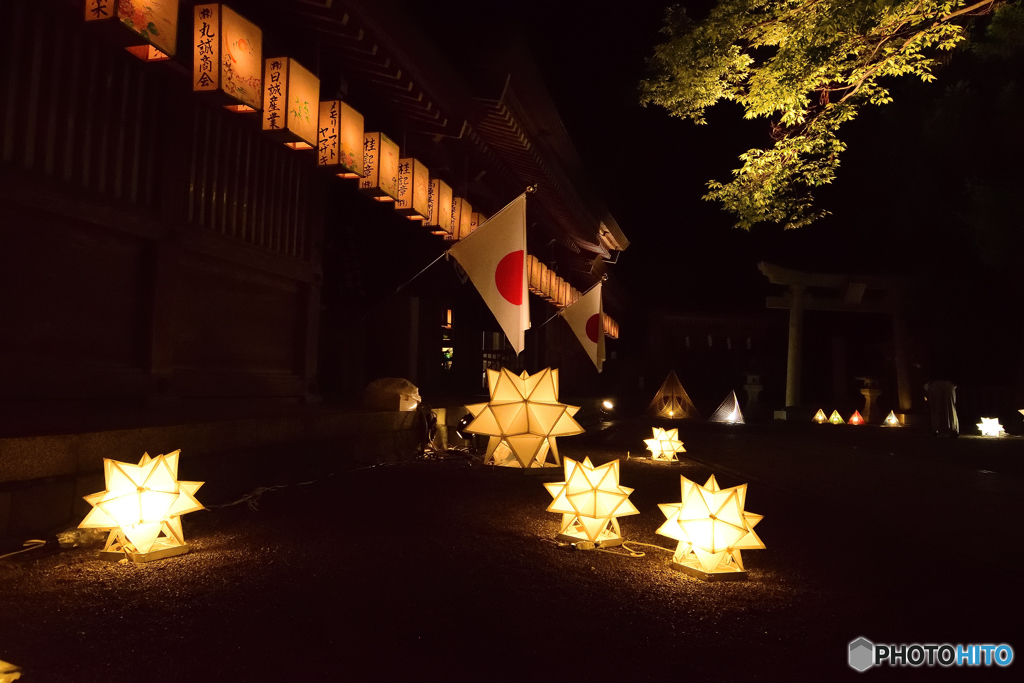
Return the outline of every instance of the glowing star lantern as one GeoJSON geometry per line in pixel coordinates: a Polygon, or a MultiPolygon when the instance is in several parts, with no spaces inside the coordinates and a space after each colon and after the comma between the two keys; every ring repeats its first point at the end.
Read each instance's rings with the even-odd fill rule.
{"type": "Polygon", "coordinates": [[[863,418],[858,411],[855,410],[854,414],[851,417],[848,422],[848,424],[853,425],[862,425],[866,423],[863,418]]]}
{"type": "Polygon", "coordinates": [[[747,484],[721,490],[713,474],[703,487],[681,476],[681,502],[677,504],[658,504],[667,520],[656,532],[676,540],[678,544],[673,559],[673,568],[692,576],[706,580],[741,580],[747,578],[740,551],[748,549],[763,549],[765,546],[753,529],[763,516],[744,511],[747,484]]]}
{"type": "Polygon", "coordinates": [[[835,409],[829,418],[829,422],[834,425],[843,424],[844,421],[838,411],[835,409]]]}
{"type": "Polygon", "coordinates": [[[22,672],[20,668],[10,663],[0,660],[0,683],[12,683],[16,680],[20,679],[22,672]]]}
{"type": "Polygon", "coordinates": [[[234,112],[254,112],[263,108],[263,73],[262,30],[224,4],[197,4],[193,10],[193,60],[192,89],[217,102],[234,112]]]}
{"type": "Polygon", "coordinates": [[[363,177],[359,182],[359,190],[381,202],[393,202],[399,198],[399,167],[400,155],[398,145],[382,133],[376,132],[364,133],[364,144],[363,177]]]}
{"type": "Polygon", "coordinates": [[[902,426],[899,420],[892,409],[883,421],[883,426],[888,427],[898,427],[902,426]]]}
{"type": "Polygon", "coordinates": [[[816,413],[812,419],[815,423],[819,424],[823,424],[829,421],[825,415],[822,409],[819,409],[816,413]]]}
{"type": "Polygon", "coordinates": [[[527,468],[557,467],[560,461],[554,437],[583,433],[584,429],[572,418],[580,408],[558,403],[558,371],[549,368],[533,375],[524,372],[518,377],[503,367],[498,371],[487,369],[491,402],[466,406],[474,418],[464,431],[490,436],[484,462],[502,466],[527,468]],[[550,449],[555,462],[547,463],[547,455],[550,449]]]}
{"type": "Polygon", "coordinates": [[[991,437],[1000,437],[1004,432],[1003,426],[999,423],[998,418],[988,418],[982,417],[980,423],[977,423],[977,427],[981,432],[982,436],[991,437]]]}
{"type": "Polygon", "coordinates": [[[644,439],[648,449],[652,453],[651,457],[653,460],[672,461],[677,461],[676,453],[685,452],[683,444],[678,437],[678,429],[665,430],[657,427],[653,427],[653,439],[644,439]]]}
{"type": "Polygon", "coordinates": [[[104,458],[106,490],[84,497],[93,507],[79,526],[79,528],[111,529],[101,557],[105,559],[122,559],[126,555],[135,562],[145,562],[185,553],[190,550],[183,537],[180,515],[204,509],[194,495],[204,482],[177,481],[177,473],[180,450],[153,458],[145,453],[137,466],[104,458]]]}
{"type": "Polygon", "coordinates": [[[363,115],[341,100],[326,100],[319,103],[319,121],[317,159],[317,166],[342,178],[356,179],[363,177],[363,159],[364,119],[363,115]]]}
{"type": "Polygon", "coordinates": [[[114,40],[145,61],[163,61],[175,54],[177,42],[178,0],[85,0],[84,17],[87,24],[107,28],[114,40]],[[142,50],[132,49],[140,45],[142,50]]]}
{"type": "Polygon", "coordinates": [[[403,158],[399,160],[398,181],[398,197],[394,207],[397,212],[410,220],[421,221],[426,220],[429,215],[429,208],[428,199],[430,182],[428,169],[423,163],[414,158],[403,158]]]}
{"type": "Polygon", "coordinates": [[[266,134],[294,149],[315,149],[318,144],[319,97],[320,80],[292,58],[282,57],[265,59],[262,129],[266,134]]]}
{"type": "Polygon", "coordinates": [[[622,543],[617,517],[635,514],[639,512],[628,499],[633,490],[619,485],[619,461],[615,460],[595,468],[587,457],[582,463],[566,457],[564,464],[565,482],[543,484],[554,499],[546,511],[563,514],[557,539],[571,543],[588,540],[599,546],[614,546],[622,543]]]}

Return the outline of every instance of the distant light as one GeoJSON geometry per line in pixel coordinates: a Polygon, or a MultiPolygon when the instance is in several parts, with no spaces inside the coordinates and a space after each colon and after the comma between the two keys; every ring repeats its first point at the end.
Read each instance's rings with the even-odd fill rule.
{"type": "Polygon", "coordinates": [[[819,424],[823,424],[829,421],[825,415],[822,409],[819,408],[813,418],[813,421],[819,424]]]}
{"type": "Polygon", "coordinates": [[[614,408],[614,404],[610,401],[605,399],[602,403],[603,408],[607,410],[613,410],[614,408]]]}
{"type": "Polygon", "coordinates": [[[999,423],[998,418],[988,418],[982,417],[980,423],[977,423],[977,427],[981,432],[982,436],[991,437],[1000,437],[1004,432],[1003,426],[999,423]]]}

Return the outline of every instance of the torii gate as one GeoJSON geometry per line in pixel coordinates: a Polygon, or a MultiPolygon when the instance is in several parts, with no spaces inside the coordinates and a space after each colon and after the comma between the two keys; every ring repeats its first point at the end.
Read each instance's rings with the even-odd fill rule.
{"type": "Polygon", "coordinates": [[[808,273],[762,262],[757,266],[772,284],[787,286],[788,290],[784,295],[766,297],[767,308],[788,309],[790,313],[786,393],[786,408],[800,406],[801,358],[804,310],[864,312],[892,314],[893,336],[898,398],[900,412],[906,413],[913,407],[908,356],[908,337],[903,307],[903,286],[899,278],[885,276],[808,273]],[[835,295],[810,294],[808,288],[837,290],[835,295]],[[881,297],[865,300],[865,292],[869,290],[881,290],[881,297]]]}

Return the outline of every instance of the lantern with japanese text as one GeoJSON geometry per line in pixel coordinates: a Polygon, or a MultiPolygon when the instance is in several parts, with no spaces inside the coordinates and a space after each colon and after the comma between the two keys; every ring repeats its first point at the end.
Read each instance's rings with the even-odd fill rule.
{"type": "Polygon", "coordinates": [[[179,0],[86,0],[84,4],[84,19],[87,24],[107,31],[114,42],[128,49],[134,55],[146,61],[163,61],[174,55],[176,51],[179,0]]]}
{"type": "Polygon", "coordinates": [[[430,182],[428,169],[423,163],[414,158],[404,158],[399,160],[398,179],[398,197],[394,207],[397,212],[411,220],[421,221],[427,219],[429,215],[429,206],[428,199],[430,182]]]}
{"type": "Polygon", "coordinates": [[[364,173],[362,178],[359,182],[359,190],[380,202],[391,202],[398,199],[399,146],[382,133],[376,132],[364,133],[364,173]]]}
{"type": "Polygon", "coordinates": [[[262,128],[266,134],[294,149],[312,149],[317,146],[320,80],[294,59],[286,57],[276,57],[265,60],[265,71],[262,128]]]}
{"type": "Polygon", "coordinates": [[[200,92],[234,112],[255,112],[263,107],[263,79],[262,30],[224,4],[201,4],[194,7],[192,88],[196,92],[200,92]]]}
{"type": "Polygon", "coordinates": [[[363,174],[363,159],[364,118],[359,112],[340,100],[320,101],[317,158],[318,167],[333,173],[342,178],[361,178],[363,174]]]}
{"type": "Polygon", "coordinates": [[[454,238],[460,240],[468,236],[472,231],[470,227],[472,212],[472,206],[466,199],[459,197],[455,197],[452,202],[452,230],[454,238]]]}
{"type": "Polygon", "coordinates": [[[428,197],[428,217],[423,225],[433,228],[432,233],[436,235],[450,236],[452,232],[451,215],[450,207],[452,202],[452,191],[450,187],[445,181],[433,178],[430,182],[428,197]]]}

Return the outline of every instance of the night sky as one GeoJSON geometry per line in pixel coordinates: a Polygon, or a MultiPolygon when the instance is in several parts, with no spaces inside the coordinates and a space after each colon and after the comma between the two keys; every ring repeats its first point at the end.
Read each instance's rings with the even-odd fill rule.
{"type": "MultiPolygon", "coordinates": [[[[739,106],[722,102],[708,112],[705,127],[670,117],[662,108],[638,106],[638,83],[645,75],[645,60],[659,41],[666,1],[644,0],[611,4],[528,0],[507,6],[511,15],[503,15],[493,3],[441,0],[431,4],[432,12],[414,8],[452,62],[464,61],[475,45],[500,44],[504,36],[525,35],[564,123],[605,202],[632,243],[614,268],[637,305],[654,310],[717,313],[764,311],[764,297],[771,289],[755,265],[762,260],[809,271],[902,274],[911,278],[911,325],[918,335],[950,346],[938,355],[961,356],[980,351],[1020,363],[1021,260],[1022,193],[1015,161],[1024,149],[1019,123],[1024,103],[1024,88],[1015,81],[1024,68],[1021,49],[1007,58],[985,61],[963,49],[936,71],[937,81],[929,85],[905,79],[892,82],[895,103],[866,109],[839,133],[848,146],[834,185],[815,191],[819,206],[833,214],[808,228],[786,231],[768,224],[747,232],[732,228],[732,217],[713,203],[700,200],[709,179],[727,180],[743,150],[769,144],[767,120],[743,121],[739,106]]],[[[694,19],[706,16],[711,1],[683,2],[694,19]]],[[[998,373],[1002,362],[991,364],[989,374],[998,373]]]]}

